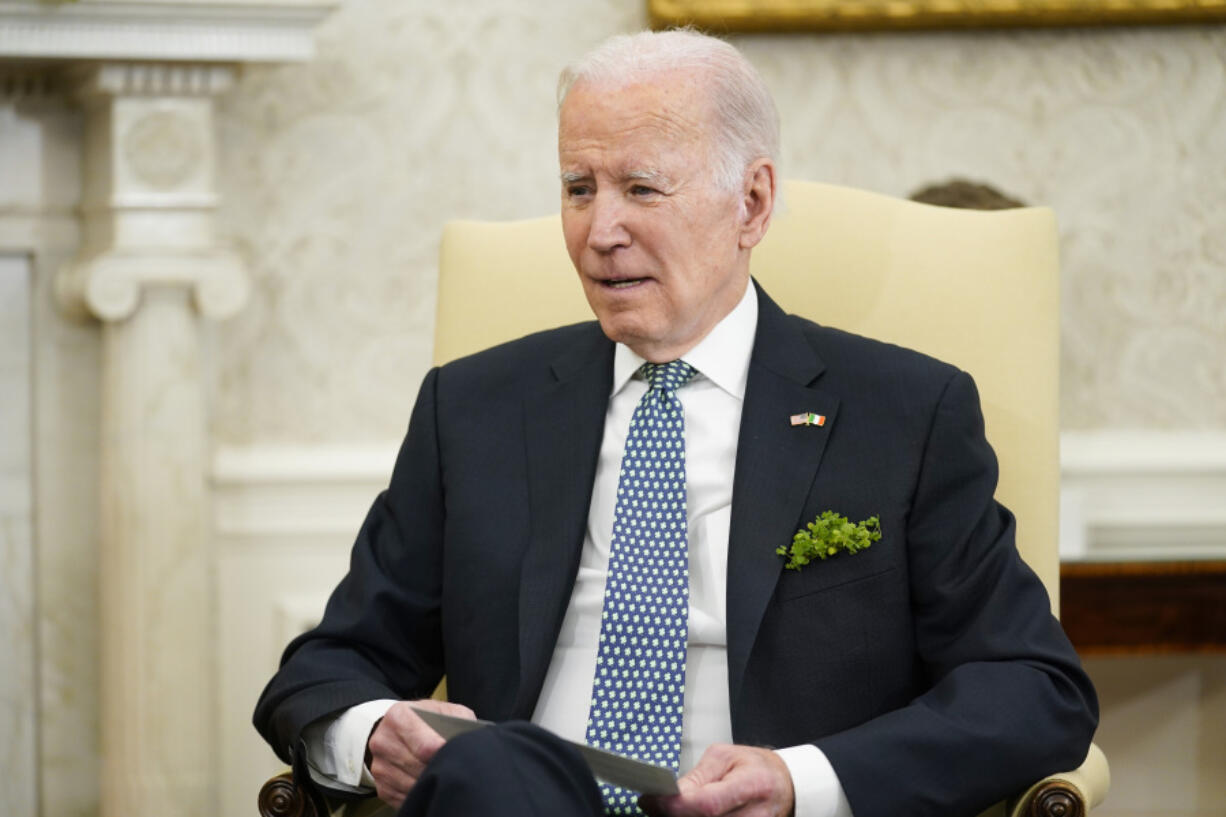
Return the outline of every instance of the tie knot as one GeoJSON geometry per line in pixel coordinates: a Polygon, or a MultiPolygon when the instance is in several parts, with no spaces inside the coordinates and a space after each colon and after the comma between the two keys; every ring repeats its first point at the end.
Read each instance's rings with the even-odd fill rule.
{"type": "Polygon", "coordinates": [[[698,371],[682,360],[675,360],[664,363],[644,363],[641,370],[649,383],[649,391],[661,390],[668,391],[674,391],[685,385],[698,371]]]}

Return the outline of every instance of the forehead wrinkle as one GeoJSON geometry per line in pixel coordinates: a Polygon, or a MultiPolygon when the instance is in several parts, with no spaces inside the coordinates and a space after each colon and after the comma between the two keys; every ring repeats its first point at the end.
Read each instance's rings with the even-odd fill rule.
{"type": "Polygon", "coordinates": [[[567,98],[586,95],[575,91],[586,92],[590,102],[598,106],[617,105],[620,97],[640,91],[639,96],[651,99],[647,106],[638,106],[627,112],[652,117],[673,118],[698,130],[702,129],[703,121],[715,115],[716,109],[714,95],[717,91],[707,71],[701,68],[677,68],[661,71],[639,72],[625,77],[587,78],[576,83],[567,98]]]}
{"type": "Polygon", "coordinates": [[[660,173],[659,162],[669,155],[703,153],[709,144],[708,134],[696,122],[680,121],[675,117],[647,111],[634,111],[631,117],[638,121],[622,122],[602,133],[583,130],[577,133],[564,126],[559,133],[559,153],[563,163],[583,165],[590,153],[604,154],[614,147],[630,170],[621,172],[624,178],[629,171],[637,172],[660,173]]]}
{"type": "Polygon", "coordinates": [[[558,143],[563,182],[583,181],[601,175],[622,182],[644,180],[668,187],[678,184],[676,174],[665,174],[665,169],[676,171],[684,178],[695,163],[702,165],[711,151],[713,123],[710,101],[697,93],[693,84],[684,82],[672,86],[654,82],[638,82],[609,87],[578,83],[564,102],[560,111],[558,143]]]}
{"type": "Polygon", "coordinates": [[[683,147],[688,148],[705,142],[707,134],[703,118],[689,115],[684,106],[669,105],[662,109],[642,109],[629,112],[623,119],[622,127],[617,130],[617,137],[629,144],[638,144],[652,151],[668,150],[683,147]]]}
{"type": "Polygon", "coordinates": [[[711,102],[693,94],[693,89],[668,87],[644,83],[608,89],[591,88],[589,93],[578,95],[563,107],[558,137],[580,142],[611,136],[623,141],[639,139],[670,144],[697,142],[707,139],[712,126],[711,102]],[[650,97],[631,107],[624,104],[622,93],[644,85],[653,92],[650,97]],[[607,134],[593,134],[584,126],[590,119],[589,114],[612,113],[608,119],[598,115],[596,119],[612,126],[607,134]]]}
{"type": "Polygon", "coordinates": [[[643,169],[633,169],[629,170],[624,173],[624,179],[632,181],[643,181],[662,186],[668,184],[672,181],[668,175],[659,170],[650,168],[643,169]]]}

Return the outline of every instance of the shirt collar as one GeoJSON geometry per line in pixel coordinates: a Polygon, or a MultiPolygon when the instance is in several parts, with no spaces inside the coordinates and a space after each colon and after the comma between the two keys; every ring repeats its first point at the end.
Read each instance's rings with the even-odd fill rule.
{"type": "MultiPolygon", "coordinates": [[[[758,317],[758,302],[755,285],[750,281],[743,296],[735,308],[718,323],[701,341],[681,358],[717,386],[739,400],[744,400],[750,361],[758,317]]],[[[646,361],[624,344],[616,343],[615,348],[614,370],[611,394],[620,392],[646,361]]]]}

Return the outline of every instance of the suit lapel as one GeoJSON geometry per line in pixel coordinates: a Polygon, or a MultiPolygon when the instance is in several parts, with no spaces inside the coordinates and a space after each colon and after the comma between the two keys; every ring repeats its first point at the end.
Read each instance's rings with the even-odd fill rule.
{"type": "MultiPolygon", "coordinates": [[[[838,399],[813,386],[825,366],[799,329],[759,288],[759,317],[739,435],[729,539],[727,603],[728,666],[731,704],[735,714],[739,692],[758,627],[780,574],[783,560],[773,551],[790,540],[797,527],[838,409],[838,399]],[[826,416],[825,426],[790,426],[790,415],[810,411],[826,416]]],[[[551,382],[525,400],[525,438],[529,488],[530,537],[520,574],[519,623],[520,685],[512,717],[529,718],[537,700],[571,593],[580,557],[612,378],[613,346],[593,323],[592,333],[551,364],[551,382]]]]}
{"type": "Polygon", "coordinates": [[[529,718],[540,691],[570,596],[578,567],[612,379],[613,346],[593,322],[590,334],[551,364],[552,382],[525,400],[525,435],[530,512],[530,537],[520,575],[519,620],[520,684],[513,717],[529,718]]]}
{"type": "Polygon", "coordinates": [[[774,552],[779,545],[789,543],[801,522],[800,518],[838,410],[838,399],[813,386],[825,366],[804,336],[798,323],[790,320],[759,288],[759,317],[742,414],[733,487],[729,542],[727,600],[727,644],[730,702],[735,714],[748,660],[762,618],[782,569],[783,559],[774,552]],[[823,426],[791,426],[790,415],[810,411],[827,417],[823,426]]]}

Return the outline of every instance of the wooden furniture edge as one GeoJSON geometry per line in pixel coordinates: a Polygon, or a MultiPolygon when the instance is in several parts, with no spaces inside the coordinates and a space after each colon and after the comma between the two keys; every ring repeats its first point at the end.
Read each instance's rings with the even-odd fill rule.
{"type": "Polygon", "coordinates": [[[326,815],[318,815],[303,789],[293,782],[292,773],[287,771],[271,778],[262,785],[258,797],[259,817],[326,817],[326,815]]]}
{"type": "Polygon", "coordinates": [[[1226,653],[1226,561],[1202,560],[1198,561],[1142,562],[1064,562],[1060,570],[1061,622],[1079,653],[1105,655],[1166,653],[1226,653]]]}
{"type": "Polygon", "coordinates": [[[1030,795],[1030,799],[1024,814],[1028,817],[1085,817],[1089,809],[1080,791],[1074,785],[1062,780],[1050,780],[1036,788],[1030,795]]]}

